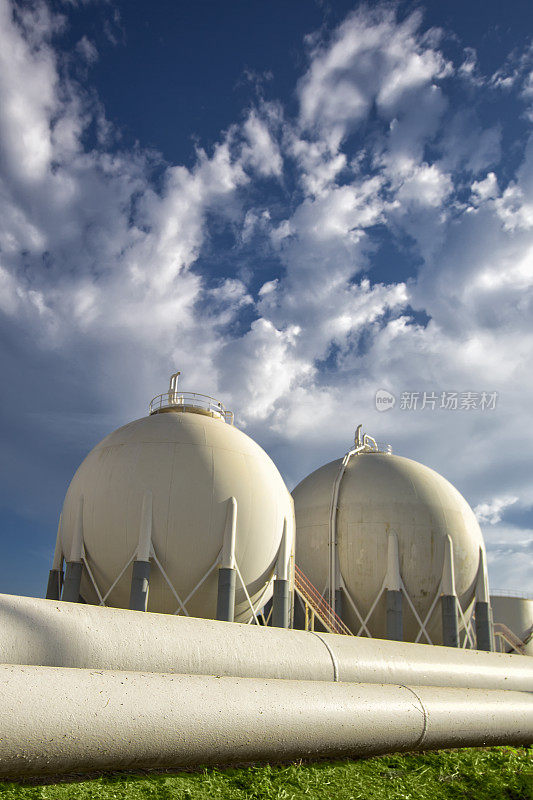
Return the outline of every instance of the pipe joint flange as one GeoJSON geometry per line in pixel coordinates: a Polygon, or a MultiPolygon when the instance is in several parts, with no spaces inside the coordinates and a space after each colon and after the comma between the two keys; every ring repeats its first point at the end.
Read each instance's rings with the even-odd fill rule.
{"type": "Polygon", "coordinates": [[[329,645],[327,641],[323,638],[321,634],[315,631],[309,631],[322,641],[328,651],[332,662],[333,668],[333,682],[339,682],[339,669],[337,660],[335,654],[329,645]]]}

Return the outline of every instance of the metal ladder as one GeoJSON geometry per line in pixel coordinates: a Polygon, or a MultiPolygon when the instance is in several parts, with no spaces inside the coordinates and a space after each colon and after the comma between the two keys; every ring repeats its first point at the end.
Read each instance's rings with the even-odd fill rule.
{"type": "Polygon", "coordinates": [[[314,625],[315,617],[323,625],[327,632],[332,633],[348,635],[353,635],[352,631],[346,626],[340,618],[333,610],[330,605],[309,580],[298,566],[295,565],[294,584],[295,591],[304,603],[305,611],[305,630],[314,630],[314,625]]]}

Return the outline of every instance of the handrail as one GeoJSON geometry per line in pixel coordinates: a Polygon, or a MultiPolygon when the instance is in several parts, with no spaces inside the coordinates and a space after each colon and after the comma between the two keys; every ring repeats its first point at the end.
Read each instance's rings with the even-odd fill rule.
{"type": "Polygon", "coordinates": [[[494,623],[494,635],[506,642],[514,650],[522,655],[526,655],[525,646],[525,642],[520,639],[516,634],[503,623],[494,623]]]}
{"type": "Polygon", "coordinates": [[[368,450],[364,452],[376,452],[380,454],[392,455],[392,448],[391,444],[381,441],[376,441],[377,450],[375,451],[368,450]]]}
{"type": "Polygon", "coordinates": [[[527,592],[507,589],[493,590],[492,588],[489,595],[499,597],[504,597],[520,599],[533,600],[533,594],[527,592]]]}
{"type": "Polygon", "coordinates": [[[302,598],[311,608],[314,613],[329,632],[347,635],[353,635],[351,631],[334,611],[330,605],[311,582],[299,567],[295,565],[295,589],[302,598]]]}
{"type": "Polygon", "coordinates": [[[150,401],[149,411],[150,415],[166,410],[175,409],[179,411],[187,411],[197,409],[208,413],[211,417],[222,419],[229,424],[233,424],[234,418],[234,414],[225,408],[223,404],[214,398],[204,394],[192,392],[182,392],[170,391],[156,396],[150,401]]]}

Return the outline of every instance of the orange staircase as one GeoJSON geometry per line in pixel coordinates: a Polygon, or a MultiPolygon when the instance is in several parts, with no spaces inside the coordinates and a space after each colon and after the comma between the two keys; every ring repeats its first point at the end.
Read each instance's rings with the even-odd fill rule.
{"type": "Polygon", "coordinates": [[[328,632],[347,635],[353,635],[351,631],[334,611],[330,605],[309,580],[298,566],[295,566],[295,590],[302,600],[305,606],[306,630],[313,630],[314,624],[314,618],[316,617],[328,632]]]}

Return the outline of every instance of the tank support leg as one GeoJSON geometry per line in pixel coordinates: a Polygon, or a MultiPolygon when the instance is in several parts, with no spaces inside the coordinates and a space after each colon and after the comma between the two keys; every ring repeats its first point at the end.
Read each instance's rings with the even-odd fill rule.
{"type": "Polygon", "coordinates": [[[399,551],[398,536],[394,530],[388,531],[387,546],[387,570],[384,584],[386,589],[386,635],[388,640],[403,641],[403,634],[402,581],[400,571],[399,551]]]}
{"type": "Polygon", "coordinates": [[[129,609],[139,611],[147,611],[149,589],[150,565],[150,561],[143,561],[137,560],[133,562],[133,569],[130,594],[129,609]]]}
{"type": "Polygon", "coordinates": [[[234,621],[235,593],[236,581],[236,570],[232,568],[219,567],[218,584],[217,611],[217,620],[232,622],[234,621]]]}
{"type": "Polygon", "coordinates": [[[400,590],[387,590],[386,595],[386,614],[387,640],[403,641],[402,595],[400,590]]]}
{"type": "Polygon", "coordinates": [[[442,591],[441,602],[443,645],[453,647],[459,647],[458,602],[455,586],[453,550],[453,544],[449,533],[445,540],[443,572],[442,577],[442,591]]]}
{"type": "Polygon", "coordinates": [[[483,650],[491,652],[495,650],[493,624],[492,609],[490,605],[490,597],[488,585],[488,577],[486,563],[486,558],[484,548],[480,546],[478,573],[476,585],[475,621],[476,631],[476,645],[478,650],[483,650]]]}
{"type": "Polygon", "coordinates": [[[68,602],[79,602],[83,565],[81,561],[72,561],[67,562],[62,596],[62,600],[68,602]]]}
{"type": "Polygon", "coordinates": [[[147,611],[149,591],[150,563],[152,528],[152,495],[151,491],[146,491],[143,496],[138,548],[133,566],[129,606],[130,610],[147,611]]]}
{"type": "Polygon", "coordinates": [[[289,628],[290,624],[290,594],[289,581],[290,561],[292,548],[292,544],[288,529],[287,520],[284,518],[280,547],[278,553],[276,569],[276,578],[274,582],[273,597],[272,626],[276,627],[289,628]]]}
{"type": "Polygon", "coordinates": [[[477,649],[490,652],[494,651],[493,625],[492,610],[489,602],[482,602],[478,601],[475,605],[476,640],[477,649]]]}
{"type": "Polygon", "coordinates": [[[442,595],[441,600],[443,638],[443,645],[451,647],[459,647],[458,613],[457,606],[458,601],[456,595],[442,595]]]}
{"type": "Polygon", "coordinates": [[[65,578],[62,596],[62,600],[68,602],[80,602],[80,592],[83,569],[83,494],[79,501],[76,529],[75,530],[72,542],[70,558],[66,565],[65,578]]]}
{"type": "Polygon", "coordinates": [[[50,569],[46,594],[46,599],[55,600],[59,600],[61,597],[61,592],[63,584],[63,578],[64,574],[62,569],[50,569]]]}
{"type": "Polygon", "coordinates": [[[226,519],[218,578],[217,620],[234,622],[236,577],[235,560],[237,513],[237,502],[235,496],[228,499],[226,519]]]}
{"type": "Polygon", "coordinates": [[[277,579],[274,582],[272,621],[273,627],[288,628],[290,620],[290,599],[289,580],[277,579]]]}
{"type": "Polygon", "coordinates": [[[60,518],[57,532],[55,549],[52,567],[49,573],[46,595],[46,599],[57,600],[61,599],[61,594],[64,574],[63,569],[63,556],[61,542],[61,516],[60,518]]]}
{"type": "Polygon", "coordinates": [[[337,588],[335,591],[335,612],[338,617],[343,621],[343,592],[342,588],[337,588]]]}

